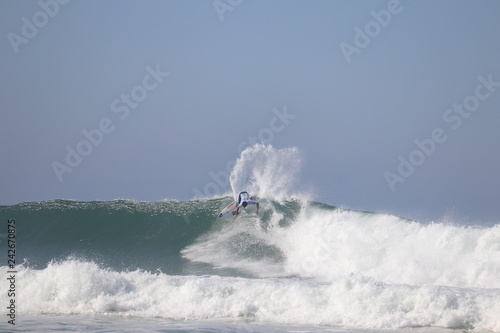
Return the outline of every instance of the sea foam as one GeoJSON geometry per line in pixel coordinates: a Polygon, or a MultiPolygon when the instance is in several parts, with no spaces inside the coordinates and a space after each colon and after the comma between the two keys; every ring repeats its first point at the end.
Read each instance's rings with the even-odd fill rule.
{"type": "Polygon", "coordinates": [[[316,324],[348,327],[385,328],[435,326],[450,328],[472,328],[484,330],[500,331],[500,296],[497,290],[470,288],[466,289],[432,286],[413,286],[402,284],[388,284],[355,275],[326,282],[297,279],[280,279],[276,278],[258,279],[212,276],[173,276],[143,271],[119,272],[101,268],[95,263],[71,259],[61,262],[55,262],[40,270],[18,267],[19,288],[23,290],[19,297],[20,313],[39,314],[107,314],[143,317],[159,317],[177,320],[189,320],[223,318],[246,318],[261,322],[296,324],[316,324]]]}

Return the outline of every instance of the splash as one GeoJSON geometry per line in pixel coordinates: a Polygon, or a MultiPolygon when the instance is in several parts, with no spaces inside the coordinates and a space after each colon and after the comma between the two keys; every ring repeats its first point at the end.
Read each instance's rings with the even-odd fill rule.
{"type": "Polygon", "coordinates": [[[294,147],[281,149],[277,149],[270,145],[257,144],[245,149],[237,160],[233,169],[230,175],[230,183],[235,199],[240,191],[248,191],[251,195],[255,195],[272,200],[281,201],[291,198],[294,194],[294,187],[297,183],[301,162],[300,153],[298,149],[294,147]]]}

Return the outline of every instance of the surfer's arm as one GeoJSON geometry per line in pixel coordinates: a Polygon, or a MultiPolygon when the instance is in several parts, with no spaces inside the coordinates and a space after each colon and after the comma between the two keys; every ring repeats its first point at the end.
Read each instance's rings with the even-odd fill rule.
{"type": "Polygon", "coordinates": [[[238,215],[239,213],[240,206],[239,208],[238,206],[235,212],[235,215],[238,215]]]}
{"type": "Polygon", "coordinates": [[[256,202],[256,206],[257,210],[256,208],[256,214],[258,214],[259,210],[259,202],[256,202]]]}

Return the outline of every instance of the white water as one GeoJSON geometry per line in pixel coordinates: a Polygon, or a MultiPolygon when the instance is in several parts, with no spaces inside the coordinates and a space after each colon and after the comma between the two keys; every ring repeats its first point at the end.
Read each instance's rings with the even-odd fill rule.
{"type": "MultiPolygon", "coordinates": [[[[330,325],[357,328],[389,328],[427,326],[454,328],[471,328],[496,331],[500,331],[500,293],[494,289],[438,287],[434,286],[413,286],[401,284],[387,284],[359,276],[346,277],[327,282],[296,279],[253,279],[210,276],[171,276],[164,274],[138,271],[128,272],[116,272],[100,268],[95,263],[69,260],[61,263],[54,263],[42,270],[18,267],[19,290],[23,290],[18,297],[19,310],[21,314],[110,314],[124,316],[169,318],[176,320],[188,320],[232,318],[248,318],[258,322],[298,324],[330,325]]],[[[6,296],[2,293],[2,303],[6,296]]]]}
{"type": "Polygon", "coordinates": [[[390,215],[305,207],[291,226],[283,228],[278,227],[265,231],[253,220],[238,221],[233,225],[229,224],[202,237],[182,251],[183,256],[192,261],[209,263],[220,268],[235,268],[258,277],[297,276],[325,281],[330,281],[355,274],[375,279],[380,282],[393,284],[426,285],[481,288],[500,288],[500,225],[487,228],[467,227],[436,223],[426,225],[409,221],[390,215]]]}
{"type": "Polygon", "coordinates": [[[329,280],[350,274],[359,274],[387,283],[401,283],[413,285],[440,285],[462,287],[500,288],[500,225],[488,228],[475,228],[435,223],[426,225],[383,214],[366,213],[351,211],[323,211],[309,209],[289,228],[283,231],[282,245],[288,259],[285,265],[285,271],[295,274],[329,280]]]}

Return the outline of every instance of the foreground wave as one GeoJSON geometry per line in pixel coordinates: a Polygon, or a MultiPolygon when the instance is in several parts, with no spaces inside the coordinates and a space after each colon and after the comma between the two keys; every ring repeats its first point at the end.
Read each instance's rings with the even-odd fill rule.
{"type": "Polygon", "coordinates": [[[349,327],[388,328],[434,326],[452,328],[471,328],[487,330],[499,330],[500,296],[496,290],[474,289],[460,289],[447,287],[427,286],[391,285],[359,276],[346,277],[330,282],[322,282],[298,279],[252,279],[237,277],[203,276],[172,276],[161,273],[152,273],[144,271],[118,272],[101,268],[96,263],[67,260],[59,263],[52,263],[42,270],[23,268],[19,270],[20,287],[23,291],[19,301],[25,313],[90,314],[117,314],[141,317],[160,317],[178,320],[189,320],[213,318],[248,318],[266,322],[294,324],[316,324],[349,327]]]}
{"type": "MultiPolygon", "coordinates": [[[[20,312],[34,314],[111,314],[142,317],[158,317],[174,319],[246,318],[253,321],[290,324],[307,324],[365,328],[438,327],[500,331],[500,247],[500,225],[484,227],[437,223],[424,224],[389,215],[347,210],[315,202],[262,200],[261,218],[243,215],[235,220],[216,219],[218,211],[231,201],[230,197],[185,201],[136,202],[127,200],[84,202],[57,200],[0,207],[1,215],[16,218],[18,259],[23,258],[24,264],[17,266],[20,312]]],[[[0,272],[5,275],[8,269],[3,265],[0,272]]],[[[6,302],[6,295],[2,294],[0,300],[6,302]]]]}

